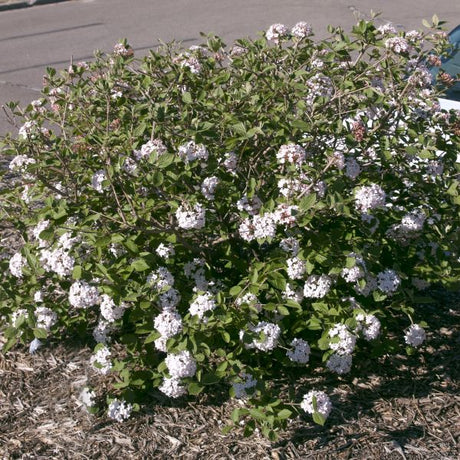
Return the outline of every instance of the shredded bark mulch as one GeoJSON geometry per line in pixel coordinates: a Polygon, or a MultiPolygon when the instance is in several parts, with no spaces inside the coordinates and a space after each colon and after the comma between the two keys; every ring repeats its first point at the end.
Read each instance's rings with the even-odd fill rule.
{"type": "Polygon", "coordinates": [[[457,460],[460,455],[460,403],[459,380],[460,319],[459,296],[440,290],[432,292],[438,304],[421,306],[425,311],[420,316],[430,318],[430,328],[426,345],[414,356],[396,355],[361,364],[359,369],[344,378],[318,373],[299,381],[294,391],[300,395],[312,388],[326,390],[333,400],[334,408],[324,428],[314,425],[308,415],[293,421],[277,442],[272,443],[257,433],[249,438],[243,438],[241,427],[224,436],[220,430],[228,421],[235,402],[231,400],[168,403],[166,399],[158,398],[123,424],[88,414],[78,399],[81,388],[96,378],[88,364],[91,351],[89,347],[66,345],[47,346],[32,356],[25,350],[15,350],[0,358],[0,457],[6,459],[142,459],[150,458],[213,459],[427,459],[457,460]]]}

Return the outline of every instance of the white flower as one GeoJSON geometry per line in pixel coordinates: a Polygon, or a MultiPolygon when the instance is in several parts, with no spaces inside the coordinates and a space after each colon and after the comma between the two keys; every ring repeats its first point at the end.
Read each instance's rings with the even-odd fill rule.
{"type": "Polygon", "coordinates": [[[296,289],[296,287],[289,283],[287,283],[286,286],[285,290],[283,293],[283,297],[286,299],[296,301],[297,303],[301,303],[304,297],[303,290],[301,287],[296,289]]]}
{"type": "Polygon", "coordinates": [[[114,45],[113,52],[114,54],[118,56],[125,56],[123,57],[129,56],[132,54],[132,50],[131,50],[128,48],[122,43],[117,43],[114,45]]]}
{"type": "Polygon", "coordinates": [[[235,174],[237,169],[238,163],[238,155],[233,152],[227,152],[224,157],[223,163],[222,163],[226,170],[231,173],[235,174]]]}
{"type": "Polygon", "coordinates": [[[34,301],[37,303],[43,302],[44,300],[44,295],[43,291],[39,290],[34,293],[34,301]]]}
{"type": "Polygon", "coordinates": [[[330,357],[326,363],[326,367],[333,372],[338,373],[336,374],[342,375],[350,372],[352,363],[352,355],[348,354],[337,354],[337,353],[330,356],[330,357]]]}
{"type": "Polygon", "coordinates": [[[297,239],[293,237],[289,237],[289,238],[282,239],[280,242],[280,246],[282,250],[286,252],[290,252],[294,257],[297,255],[300,250],[300,243],[297,239]]]}
{"type": "Polygon", "coordinates": [[[381,34],[386,35],[392,34],[396,34],[397,32],[396,28],[390,23],[386,23],[386,24],[379,26],[377,29],[381,34]]]}
{"type": "Polygon", "coordinates": [[[356,342],[356,338],[347,328],[344,324],[338,323],[328,332],[329,337],[334,340],[330,342],[329,347],[340,355],[351,354],[355,347],[356,342]]]}
{"type": "Polygon", "coordinates": [[[296,24],[295,25],[291,30],[291,34],[298,39],[302,40],[306,38],[307,37],[312,35],[312,26],[309,24],[305,22],[301,21],[296,24]]]}
{"type": "Polygon", "coordinates": [[[378,288],[383,292],[388,293],[392,293],[396,291],[401,283],[401,279],[395,271],[387,268],[384,272],[380,272],[377,276],[377,280],[378,288]]]}
{"type": "Polygon", "coordinates": [[[114,399],[108,407],[107,413],[108,417],[118,422],[122,422],[128,419],[130,416],[133,406],[129,404],[122,400],[114,399]]]}
{"type": "Polygon", "coordinates": [[[205,225],[205,215],[206,209],[202,205],[197,203],[193,207],[193,209],[187,208],[183,206],[179,206],[175,214],[178,222],[179,227],[187,230],[190,229],[202,229],[205,225]]]}
{"type": "Polygon", "coordinates": [[[174,256],[175,254],[175,250],[172,244],[170,244],[166,245],[162,243],[161,242],[155,251],[161,258],[168,259],[174,256]]]}
{"type": "Polygon", "coordinates": [[[178,154],[181,159],[186,162],[190,162],[198,159],[203,160],[207,160],[209,155],[206,147],[202,144],[197,144],[193,141],[189,141],[189,142],[180,146],[178,150],[178,154]]]}
{"type": "Polygon", "coordinates": [[[73,307],[80,308],[87,308],[93,306],[99,302],[99,297],[97,288],[89,285],[86,281],[80,281],[78,280],[73,283],[70,288],[69,293],[69,302],[73,307]]]}
{"type": "Polygon", "coordinates": [[[158,156],[160,156],[166,153],[167,149],[161,140],[157,139],[153,139],[142,145],[140,150],[134,150],[134,157],[139,161],[150,157],[150,155],[154,153],[158,156]]]}
{"type": "Polygon", "coordinates": [[[273,350],[277,346],[279,337],[281,333],[280,327],[276,324],[268,322],[262,321],[255,326],[249,325],[248,329],[256,334],[263,334],[264,338],[257,338],[253,340],[251,346],[256,348],[262,351],[268,351],[273,350]]]}
{"type": "Polygon", "coordinates": [[[392,38],[388,38],[385,42],[385,47],[390,50],[398,54],[404,53],[408,51],[409,47],[408,43],[404,38],[400,37],[390,37],[392,38]]]}
{"type": "Polygon", "coordinates": [[[105,170],[98,170],[93,174],[92,181],[92,186],[97,192],[102,193],[106,187],[104,187],[103,182],[103,181],[107,180],[107,177],[104,171],[105,170]]]}
{"type": "Polygon", "coordinates": [[[179,333],[182,329],[182,318],[177,312],[165,310],[157,316],[154,321],[154,326],[156,330],[160,333],[162,337],[166,338],[170,338],[179,333]]]}
{"type": "Polygon", "coordinates": [[[201,185],[201,191],[205,198],[205,199],[210,200],[214,200],[214,196],[215,190],[219,182],[219,179],[215,176],[210,176],[212,177],[205,178],[202,184],[201,185]]]}
{"type": "Polygon", "coordinates": [[[119,319],[123,316],[124,312],[127,307],[127,305],[123,303],[119,306],[116,306],[112,298],[106,294],[102,294],[100,301],[100,312],[102,317],[109,322],[113,322],[119,319]]]}
{"type": "Polygon", "coordinates": [[[308,363],[310,355],[310,348],[309,344],[304,339],[294,338],[291,342],[291,346],[295,348],[293,350],[289,350],[285,353],[291,361],[299,363],[304,364],[308,363]]]}
{"type": "Polygon", "coordinates": [[[159,267],[157,270],[151,273],[147,277],[147,283],[155,287],[159,292],[166,288],[174,286],[174,277],[166,267],[159,267]]]}
{"type": "Polygon", "coordinates": [[[111,341],[110,335],[114,330],[113,323],[106,320],[102,318],[100,318],[92,333],[93,337],[97,343],[101,343],[105,344],[111,341]]]}
{"type": "Polygon", "coordinates": [[[400,229],[406,232],[414,232],[421,231],[423,227],[424,223],[426,219],[426,216],[424,212],[420,210],[416,210],[407,214],[402,218],[401,223],[400,229]]]}
{"type": "Polygon", "coordinates": [[[188,377],[192,377],[195,375],[197,366],[196,367],[196,362],[189,351],[184,350],[176,354],[168,354],[165,359],[165,362],[171,377],[179,378],[188,377]]]}
{"type": "Polygon", "coordinates": [[[345,268],[341,271],[341,275],[345,280],[346,282],[353,283],[359,281],[364,275],[364,273],[360,266],[355,265],[354,267],[349,268],[345,268]]]}
{"type": "Polygon", "coordinates": [[[38,241],[39,245],[39,247],[43,247],[47,245],[46,241],[40,239],[39,236],[42,232],[48,228],[50,221],[48,220],[44,220],[40,222],[36,225],[36,226],[32,231],[33,237],[38,241]]]}
{"type": "Polygon", "coordinates": [[[238,306],[247,305],[249,305],[256,309],[259,313],[262,309],[262,305],[255,294],[249,292],[235,300],[235,304],[238,306]]]}
{"type": "Polygon", "coordinates": [[[42,265],[45,270],[50,272],[54,272],[63,277],[71,275],[74,267],[75,260],[67,251],[62,248],[58,248],[53,250],[42,249],[40,253],[40,261],[42,265]]]}
{"type": "Polygon", "coordinates": [[[96,397],[96,393],[88,387],[84,387],[80,393],[78,398],[83,405],[87,407],[93,407],[95,404],[96,397]]]}
{"type": "Polygon", "coordinates": [[[198,295],[190,305],[189,309],[190,315],[196,315],[202,320],[204,319],[206,312],[214,310],[217,306],[214,298],[212,294],[208,292],[198,295]]]}
{"type": "Polygon", "coordinates": [[[369,210],[382,207],[385,205],[386,198],[386,194],[380,186],[376,184],[372,184],[369,186],[364,186],[360,187],[355,190],[355,200],[356,206],[358,210],[364,213],[368,213],[369,210]]]}
{"type": "Polygon", "coordinates": [[[425,340],[426,339],[426,335],[425,331],[422,327],[417,324],[412,324],[406,332],[405,335],[405,342],[409,345],[413,347],[417,347],[421,345],[425,340]]]}
{"type": "Polygon", "coordinates": [[[12,275],[16,277],[17,278],[22,278],[23,274],[22,269],[26,264],[27,263],[25,258],[18,252],[12,256],[9,262],[9,269],[12,275]]]}
{"type": "Polygon", "coordinates": [[[252,389],[250,388],[255,388],[257,384],[257,380],[253,378],[252,374],[242,373],[240,376],[241,381],[233,383],[232,387],[235,393],[235,398],[245,400],[248,396],[247,390],[252,389]]]}
{"type": "Polygon", "coordinates": [[[267,40],[272,41],[275,43],[279,43],[279,39],[286,37],[288,33],[288,29],[285,25],[277,23],[270,26],[267,31],[265,35],[267,39],[267,40]]]}
{"type": "Polygon", "coordinates": [[[292,257],[294,258],[287,259],[287,271],[288,275],[291,280],[300,279],[302,278],[306,270],[306,265],[304,261],[296,257],[292,257]]]}
{"type": "Polygon", "coordinates": [[[353,158],[351,157],[346,160],[345,165],[346,166],[345,175],[351,179],[356,179],[362,171],[360,166],[359,163],[353,158]]]}
{"type": "Polygon", "coordinates": [[[282,145],[280,148],[276,156],[279,163],[282,164],[289,163],[293,164],[298,167],[301,167],[305,160],[307,156],[305,149],[299,145],[291,143],[292,144],[282,145]]]}
{"type": "Polygon", "coordinates": [[[160,391],[169,397],[174,398],[178,398],[186,394],[187,390],[185,386],[181,384],[180,379],[175,377],[170,378],[165,378],[162,384],[158,388],[160,391]]]}
{"type": "Polygon", "coordinates": [[[34,312],[36,319],[36,327],[46,329],[44,330],[50,331],[51,327],[56,323],[57,319],[57,314],[49,308],[45,307],[37,307],[34,312]]]}
{"type": "Polygon", "coordinates": [[[296,223],[296,218],[299,209],[298,206],[293,205],[289,205],[285,203],[280,203],[277,207],[273,214],[274,219],[276,223],[284,225],[288,227],[293,227],[296,223]]]}
{"type": "Polygon", "coordinates": [[[104,375],[108,374],[112,368],[112,364],[110,360],[111,354],[110,350],[107,346],[103,345],[91,356],[90,361],[91,364],[95,370],[104,375]]]}
{"type": "Polygon", "coordinates": [[[328,417],[332,409],[332,405],[330,400],[328,396],[324,392],[320,391],[313,390],[303,396],[303,399],[300,405],[302,409],[306,412],[310,414],[314,414],[316,412],[320,414],[325,418],[328,417]],[[317,400],[316,401],[316,409],[315,411],[313,399],[317,400]]]}
{"type": "Polygon", "coordinates": [[[308,277],[304,286],[304,296],[307,298],[321,298],[327,295],[332,285],[332,281],[330,277],[326,275],[312,275],[308,277]]]}
{"type": "Polygon", "coordinates": [[[160,305],[163,310],[173,310],[179,303],[181,298],[179,293],[176,289],[172,288],[167,291],[159,295],[159,301],[160,305]]]}
{"type": "Polygon", "coordinates": [[[262,206],[262,202],[259,197],[255,195],[251,198],[248,198],[245,194],[237,203],[237,207],[239,211],[244,211],[251,215],[257,215],[259,211],[262,206]]]}
{"type": "Polygon", "coordinates": [[[356,316],[357,326],[356,331],[361,331],[363,334],[365,339],[368,341],[376,339],[380,333],[381,323],[375,315],[365,315],[361,313],[356,316]]]}

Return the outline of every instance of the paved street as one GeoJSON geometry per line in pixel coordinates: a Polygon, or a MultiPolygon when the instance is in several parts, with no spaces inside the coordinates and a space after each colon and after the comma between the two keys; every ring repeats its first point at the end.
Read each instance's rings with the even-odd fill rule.
{"type": "MultiPolygon", "coordinates": [[[[447,28],[451,29],[460,22],[460,0],[440,0],[436,2],[424,0],[231,0],[73,0],[71,1],[0,12],[0,105],[12,100],[19,100],[23,105],[38,97],[43,75],[47,66],[66,69],[72,56],[75,61],[91,58],[95,49],[110,51],[117,40],[126,37],[139,55],[158,43],[158,39],[168,41],[175,39],[189,46],[200,41],[200,32],[214,32],[224,38],[227,43],[240,36],[254,36],[257,31],[265,29],[273,23],[280,22],[290,26],[301,20],[311,22],[318,37],[325,37],[327,24],[340,25],[348,29],[355,21],[355,15],[368,16],[371,9],[383,12],[379,22],[390,22],[405,28],[420,28],[422,19],[430,19],[435,12],[441,18],[449,21],[447,28]]],[[[10,130],[3,112],[0,112],[0,135],[10,130]]]]}

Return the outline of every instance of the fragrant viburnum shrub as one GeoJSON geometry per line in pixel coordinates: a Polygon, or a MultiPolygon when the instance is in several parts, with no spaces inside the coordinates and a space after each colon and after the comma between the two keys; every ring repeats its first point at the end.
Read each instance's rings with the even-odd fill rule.
{"type": "Polygon", "coordinates": [[[199,46],[183,49],[176,44],[165,45],[138,59],[126,41],[120,42],[108,56],[99,52],[91,62],[72,63],[66,71],[47,70],[41,97],[24,108],[9,105],[17,135],[7,135],[2,142],[1,216],[2,220],[0,314],[5,352],[20,342],[35,352],[56,340],[77,336],[95,346],[87,367],[105,385],[93,386],[85,400],[107,402],[105,414],[119,422],[133,415],[141,404],[152,404],[152,391],[164,399],[188,398],[226,389],[237,406],[232,417],[235,426],[244,421],[247,435],[258,425],[272,439],[288,419],[308,412],[318,424],[334,413],[333,404],[321,388],[306,388],[303,400],[279,392],[276,382],[280,375],[294,385],[301,374],[305,383],[316,368],[340,379],[360,370],[361,358],[380,360],[390,352],[423,346],[429,326],[415,309],[420,292],[434,283],[450,284],[459,275],[459,113],[442,111],[437,100],[448,79],[433,83],[427,72],[428,63],[440,64],[450,48],[436,18],[425,32],[398,32],[390,26],[375,27],[373,22],[360,21],[349,34],[330,26],[330,38],[317,42],[307,21],[292,25],[275,24],[256,40],[242,39],[229,46],[213,35],[199,46]]]}

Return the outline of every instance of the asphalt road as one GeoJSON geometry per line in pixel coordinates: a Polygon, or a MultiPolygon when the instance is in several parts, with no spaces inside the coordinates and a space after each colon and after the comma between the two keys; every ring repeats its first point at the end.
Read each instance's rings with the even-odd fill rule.
{"type": "MultiPolygon", "coordinates": [[[[158,39],[169,41],[175,39],[189,46],[200,42],[200,32],[214,32],[229,43],[236,38],[256,35],[257,31],[265,29],[273,23],[280,22],[290,26],[302,20],[312,24],[317,37],[325,37],[327,24],[340,25],[348,29],[355,23],[357,16],[368,17],[371,10],[382,12],[378,22],[391,22],[398,27],[409,29],[422,27],[422,19],[430,19],[435,12],[441,19],[448,21],[447,30],[460,23],[460,0],[454,0],[379,0],[134,0],[74,0],[60,3],[0,12],[0,105],[12,100],[25,104],[38,97],[46,67],[67,68],[72,57],[77,61],[91,58],[95,49],[110,51],[118,40],[126,37],[139,55],[158,44],[158,39]]],[[[2,110],[0,116],[0,135],[8,131],[18,131],[8,123],[2,110]]]]}

